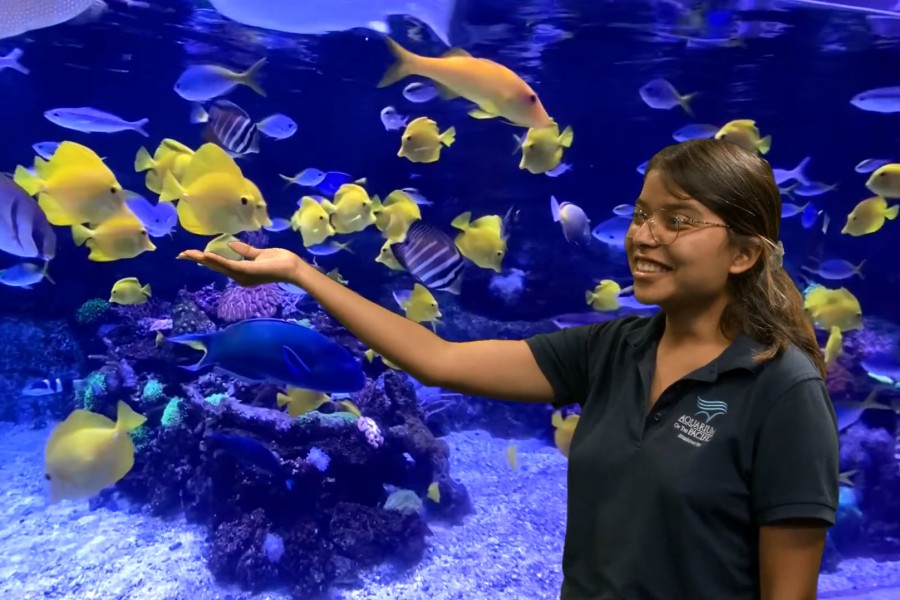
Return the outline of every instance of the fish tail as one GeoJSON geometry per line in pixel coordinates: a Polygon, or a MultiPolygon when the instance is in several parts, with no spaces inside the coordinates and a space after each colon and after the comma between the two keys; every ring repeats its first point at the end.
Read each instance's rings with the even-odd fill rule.
{"type": "Polygon", "coordinates": [[[209,120],[209,115],[202,105],[198,104],[195,104],[191,111],[190,118],[190,123],[195,124],[207,123],[209,120]]]}
{"type": "Polygon", "coordinates": [[[141,289],[141,290],[148,298],[152,296],[152,290],[150,284],[145,284],[141,289]]]}
{"type": "Polygon", "coordinates": [[[238,81],[250,88],[262,97],[267,97],[267,94],[263,88],[259,84],[258,79],[261,69],[267,63],[267,59],[264,57],[238,76],[238,81]]]}
{"type": "Polygon", "coordinates": [[[385,40],[391,53],[392,53],[396,60],[388,69],[376,87],[381,88],[386,87],[403,79],[410,75],[414,74],[414,65],[417,55],[405,49],[388,36],[385,36],[385,40]]]}
{"type": "Polygon", "coordinates": [[[679,104],[685,111],[688,115],[693,117],[694,115],[690,105],[691,101],[701,92],[695,92],[679,97],[679,104]]]}
{"type": "Polygon", "coordinates": [[[16,168],[14,175],[14,182],[18,185],[30,195],[33,196],[39,193],[44,184],[37,175],[34,175],[21,165],[16,168]]]}
{"type": "Polygon", "coordinates": [[[198,362],[192,365],[182,365],[182,368],[191,371],[196,371],[204,367],[208,364],[208,360],[209,354],[207,346],[208,334],[201,334],[185,334],[167,338],[165,341],[186,345],[196,350],[202,351],[203,354],[198,362]]]}
{"type": "Polygon", "coordinates": [[[771,150],[772,139],[771,135],[768,135],[761,139],[760,139],[759,143],[758,148],[761,154],[766,154],[771,150]]]}
{"type": "Polygon", "coordinates": [[[92,231],[82,224],[74,224],[71,228],[74,243],[78,246],[85,244],[93,235],[92,231]]]}
{"type": "Polygon", "coordinates": [[[350,247],[350,242],[345,242],[347,243],[336,243],[336,246],[341,250],[347,251],[348,252],[352,254],[356,254],[355,253],[350,247]]]}
{"type": "Polygon", "coordinates": [[[567,148],[571,147],[573,141],[574,135],[573,130],[571,126],[567,126],[562,132],[559,140],[559,144],[563,147],[567,148]]]}
{"type": "Polygon", "coordinates": [[[155,165],[155,162],[145,147],[141,146],[138,151],[135,160],[134,167],[136,172],[141,172],[154,169],[155,165]]]}
{"type": "Polygon", "coordinates": [[[23,51],[19,48],[15,48],[3,59],[8,62],[7,67],[26,75],[30,74],[30,70],[22,65],[19,61],[23,55],[23,51]]]}
{"type": "Polygon", "coordinates": [[[897,218],[898,214],[898,210],[900,210],[900,205],[895,205],[888,208],[885,212],[885,218],[889,220],[893,220],[897,218]]]}
{"type": "Polygon", "coordinates": [[[166,173],[163,185],[163,189],[159,199],[162,202],[173,202],[181,198],[184,194],[184,190],[181,185],[170,171],[166,173]]]}
{"type": "Polygon", "coordinates": [[[144,416],[136,412],[126,403],[120,400],[117,405],[117,414],[116,429],[122,432],[130,432],[144,424],[148,420],[144,416]]]}
{"type": "Polygon", "coordinates": [[[440,140],[445,146],[450,147],[455,141],[456,132],[455,127],[451,126],[440,136],[440,140]]]}
{"type": "Polygon", "coordinates": [[[56,282],[48,275],[49,260],[46,260],[43,267],[42,272],[42,277],[52,284],[56,285],[56,282]]]}
{"type": "Polygon", "coordinates": [[[149,135],[144,128],[149,122],[149,118],[144,118],[130,124],[131,129],[132,129],[140,134],[145,137],[149,137],[149,135]]]}
{"type": "Polygon", "coordinates": [[[470,223],[471,215],[471,211],[467,211],[454,218],[450,225],[457,229],[464,231],[468,229],[470,223]]]}

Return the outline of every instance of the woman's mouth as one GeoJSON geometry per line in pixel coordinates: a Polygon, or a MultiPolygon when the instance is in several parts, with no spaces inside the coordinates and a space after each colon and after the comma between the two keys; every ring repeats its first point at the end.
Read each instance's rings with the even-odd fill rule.
{"type": "Polygon", "coordinates": [[[656,262],[643,259],[636,259],[634,262],[634,270],[636,274],[648,274],[663,273],[671,271],[671,268],[656,262]]]}

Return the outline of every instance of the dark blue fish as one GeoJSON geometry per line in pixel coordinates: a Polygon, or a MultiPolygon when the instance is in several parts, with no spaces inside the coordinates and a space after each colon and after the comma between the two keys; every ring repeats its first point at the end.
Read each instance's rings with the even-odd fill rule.
{"type": "Polygon", "coordinates": [[[812,202],[808,203],[801,216],[801,223],[804,229],[809,229],[815,225],[819,213],[814,204],[812,202]]]}
{"type": "Polygon", "coordinates": [[[47,261],[55,257],[56,245],[56,236],[44,213],[34,199],[11,179],[4,175],[0,175],[0,251],[24,258],[40,258],[47,261]]]}
{"type": "Polygon", "coordinates": [[[321,182],[318,183],[315,187],[318,191],[327,196],[333,197],[337,190],[343,185],[352,182],[352,176],[346,173],[335,171],[328,171],[325,175],[321,182]]]}
{"type": "Polygon", "coordinates": [[[193,372],[212,365],[244,381],[257,383],[268,382],[324,392],[354,392],[362,389],[365,383],[365,376],[359,363],[348,350],[311,328],[279,319],[259,318],[243,320],[213,333],[186,334],[168,338],[168,341],[187,345],[205,353],[197,364],[182,367],[193,372]]]}
{"type": "Polygon", "coordinates": [[[242,463],[256,468],[270,475],[283,484],[289,490],[294,488],[294,480],[288,477],[280,458],[269,447],[254,439],[246,436],[218,433],[207,433],[205,437],[213,440],[242,463]]]}
{"type": "Polygon", "coordinates": [[[460,253],[452,239],[438,228],[418,220],[411,225],[403,242],[391,244],[391,249],[400,264],[423,285],[431,290],[441,290],[456,294],[460,293],[464,262],[460,253]]]}

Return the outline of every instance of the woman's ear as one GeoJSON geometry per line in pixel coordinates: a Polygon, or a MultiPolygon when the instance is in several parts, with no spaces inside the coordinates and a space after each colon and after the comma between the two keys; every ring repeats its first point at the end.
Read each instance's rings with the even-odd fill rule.
{"type": "Polygon", "coordinates": [[[763,253],[763,245],[756,237],[751,239],[739,245],[736,250],[729,271],[730,274],[737,275],[744,273],[753,267],[761,257],[763,253]]]}

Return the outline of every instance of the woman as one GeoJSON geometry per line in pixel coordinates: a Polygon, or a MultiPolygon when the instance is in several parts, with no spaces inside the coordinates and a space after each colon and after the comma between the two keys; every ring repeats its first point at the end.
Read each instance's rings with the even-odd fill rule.
{"type": "Polygon", "coordinates": [[[824,384],[825,368],[799,293],[781,264],[780,197],[770,166],[760,157],[726,141],[693,140],[665,148],[651,160],[625,243],[637,300],[662,308],[651,318],[630,317],[535,336],[523,341],[491,340],[456,343],[444,341],[426,328],[357,295],[284,249],[259,249],[238,243],[232,247],[249,261],[237,262],[192,250],[178,256],[206,265],[246,286],[285,280],[303,288],[354,335],[424,383],[478,396],[563,405],[579,402],[583,411],[570,448],[568,484],[569,499],[561,597],[565,600],[657,599],[662,600],[814,600],[827,528],[834,522],[838,493],[838,438],[835,414],[824,384]]]}

